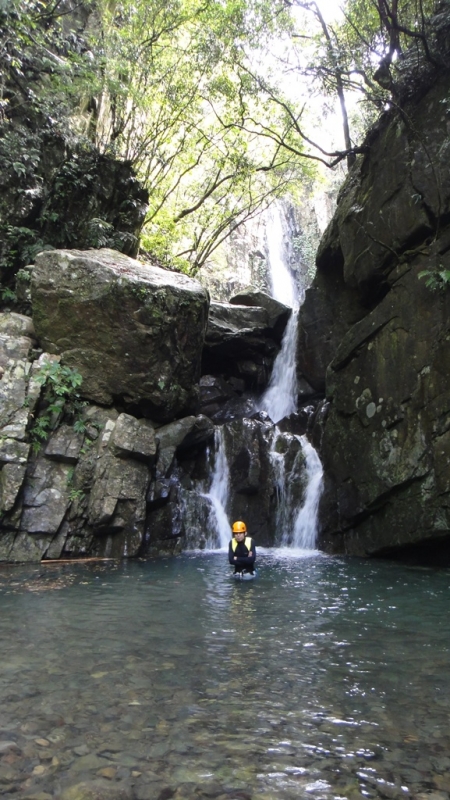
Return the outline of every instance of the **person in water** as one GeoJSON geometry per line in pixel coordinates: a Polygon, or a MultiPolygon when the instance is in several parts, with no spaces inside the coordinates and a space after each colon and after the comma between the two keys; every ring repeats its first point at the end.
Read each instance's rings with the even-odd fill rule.
{"type": "Polygon", "coordinates": [[[235,567],[235,573],[247,573],[254,574],[254,567],[256,556],[256,550],[251,537],[247,536],[247,528],[245,523],[241,521],[235,521],[232,526],[232,539],[229,544],[229,554],[228,552],[229,563],[235,567]]]}

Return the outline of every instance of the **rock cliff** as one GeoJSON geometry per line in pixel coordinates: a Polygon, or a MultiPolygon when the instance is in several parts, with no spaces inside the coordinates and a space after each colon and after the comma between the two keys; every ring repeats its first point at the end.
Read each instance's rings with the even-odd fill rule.
{"type": "Polygon", "coordinates": [[[336,213],[321,242],[317,258],[317,275],[302,308],[299,332],[299,371],[316,390],[324,392],[329,407],[320,446],[327,486],[321,506],[322,547],[331,552],[364,555],[406,553],[412,546],[442,551],[450,536],[450,328],[450,296],[446,282],[450,265],[450,140],[449,71],[443,68],[404,99],[400,107],[387,112],[368,137],[368,151],[351,172],[341,192],[336,213]]]}
{"type": "MultiPolygon", "coordinates": [[[[117,557],[178,552],[184,546],[204,547],[211,532],[211,501],[207,498],[215,459],[213,443],[217,430],[212,419],[226,405],[226,435],[233,474],[230,490],[230,513],[244,515],[261,544],[272,544],[278,512],[275,468],[268,455],[275,428],[269,420],[236,420],[252,403],[245,388],[249,382],[264,387],[290,310],[262,295],[249,298],[250,306],[218,304],[209,317],[209,294],[197,281],[161,268],[144,265],[114,250],[45,250],[30,268],[32,318],[16,313],[0,313],[0,561],[12,562],[81,556],[117,557]],[[203,353],[208,352],[214,374],[201,374],[203,353]],[[212,358],[210,349],[217,348],[222,358],[212,358]]],[[[280,433],[277,456],[296,477],[293,506],[299,504],[304,487],[304,459],[298,438],[280,433]]]]}

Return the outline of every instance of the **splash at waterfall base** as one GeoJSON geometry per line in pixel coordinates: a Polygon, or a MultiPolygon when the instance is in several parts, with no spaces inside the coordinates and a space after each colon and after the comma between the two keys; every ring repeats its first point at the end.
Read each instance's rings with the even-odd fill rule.
{"type": "Polygon", "coordinates": [[[186,529],[187,547],[204,549],[227,548],[231,532],[229,519],[245,519],[247,527],[258,546],[290,546],[308,549],[314,548],[317,531],[317,504],[320,492],[321,468],[316,454],[315,485],[311,483],[311,453],[316,453],[304,438],[281,431],[270,421],[243,418],[216,428],[215,450],[206,454],[213,480],[207,478],[198,482],[185,479],[190,466],[180,463],[179,468],[184,474],[178,477],[182,486],[181,498],[186,529]],[[311,503],[311,485],[314,497],[311,503]]]}

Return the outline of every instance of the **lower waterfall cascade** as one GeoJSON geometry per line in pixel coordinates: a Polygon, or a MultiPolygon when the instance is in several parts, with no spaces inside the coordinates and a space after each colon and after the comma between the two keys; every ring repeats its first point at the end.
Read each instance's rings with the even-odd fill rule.
{"type": "Polygon", "coordinates": [[[210,522],[212,533],[209,534],[207,545],[212,549],[218,544],[221,549],[227,547],[230,537],[230,526],[226,512],[229,490],[230,476],[224,441],[223,431],[221,427],[217,427],[215,431],[215,463],[209,492],[204,495],[207,500],[211,503],[210,522]]]}
{"type": "Polygon", "coordinates": [[[270,544],[278,547],[314,551],[318,528],[317,515],[322,486],[322,467],[317,453],[306,437],[280,430],[277,423],[297,411],[297,390],[296,359],[299,301],[303,296],[303,289],[298,287],[283,255],[283,229],[280,209],[276,204],[271,211],[267,242],[267,262],[269,266],[273,297],[281,302],[289,302],[293,307],[272,372],[268,387],[261,398],[255,402],[256,413],[253,418],[227,422],[215,428],[214,451],[208,453],[210,475],[206,489],[204,480],[196,490],[183,493],[185,504],[192,506],[188,516],[191,521],[190,531],[197,527],[193,517],[206,519],[206,530],[198,530],[194,540],[188,535],[188,547],[208,549],[223,549],[228,546],[232,519],[250,517],[249,532],[260,542],[260,531],[251,524],[252,513],[250,508],[259,490],[270,498],[261,496],[270,529],[270,544]],[[232,474],[239,473],[244,461],[250,461],[247,472],[259,475],[248,485],[233,484],[232,474]]]}

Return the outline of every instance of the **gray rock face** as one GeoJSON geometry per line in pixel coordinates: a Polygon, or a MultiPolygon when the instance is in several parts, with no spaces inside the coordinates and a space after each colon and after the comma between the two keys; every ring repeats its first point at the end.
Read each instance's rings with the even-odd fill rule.
{"type": "Polygon", "coordinates": [[[119,423],[120,418],[115,422],[109,419],[99,438],[91,491],[87,505],[87,522],[100,538],[94,548],[99,555],[136,555],[142,544],[145,521],[145,499],[150,479],[149,467],[135,458],[125,459],[115,456],[113,440],[115,429],[119,423]]]}
{"type": "Polygon", "coordinates": [[[33,316],[38,340],[45,350],[62,355],[65,364],[77,368],[83,377],[83,396],[95,403],[110,404],[116,399],[147,417],[164,421],[187,412],[196,404],[202,345],[206,327],[208,307],[207,293],[199,283],[182,275],[141,264],[115,251],[105,249],[96,251],[53,251],[41,253],[32,274],[32,292],[33,316]]]}
{"type": "Polygon", "coordinates": [[[299,369],[315,389],[325,389],[330,404],[324,425],[321,451],[327,484],[321,511],[323,522],[322,545],[330,551],[362,555],[392,552],[416,545],[437,547],[450,536],[450,444],[449,423],[450,391],[448,376],[450,369],[450,296],[447,288],[431,291],[420,276],[426,270],[439,281],[438,272],[450,269],[449,244],[450,185],[447,118],[444,108],[449,92],[449,75],[443,75],[425,92],[409,100],[403,114],[388,114],[371,135],[370,150],[351,174],[343,190],[335,217],[324,237],[318,255],[318,273],[300,314],[299,369]]]}
{"type": "Polygon", "coordinates": [[[28,359],[31,349],[35,342],[33,322],[27,317],[13,313],[0,314],[0,495],[0,513],[12,510],[24,480],[30,449],[27,432],[35,410],[40,391],[39,387],[33,377],[40,365],[40,360],[31,364],[28,359]]]}
{"type": "Polygon", "coordinates": [[[230,304],[253,307],[260,307],[265,309],[268,315],[269,323],[278,342],[281,343],[284,331],[292,311],[289,307],[278,301],[261,291],[252,287],[250,287],[234,295],[229,300],[230,304]]]}
{"type": "Polygon", "coordinates": [[[75,432],[72,426],[63,424],[56,430],[50,438],[45,448],[45,454],[47,458],[70,464],[76,464],[79,458],[83,441],[83,437],[75,432]]]}
{"type": "Polygon", "coordinates": [[[154,429],[151,423],[146,420],[138,420],[127,414],[121,413],[116,422],[112,438],[112,447],[114,454],[118,457],[129,458],[133,458],[151,463],[154,461],[157,448],[154,429]]]}
{"type": "Polygon", "coordinates": [[[32,534],[45,534],[51,536],[57,532],[64,518],[69,502],[69,474],[70,466],[66,463],[58,463],[41,457],[29,468],[29,478],[26,482],[23,499],[23,510],[21,520],[21,529],[32,534]]]}
{"type": "Polygon", "coordinates": [[[10,359],[17,360],[27,359],[31,348],[34,343],[35,335],[33,322],[30,318],[13,312],[0,314],[0,367],[4,369],[10,359]]]}
{"type": "Polygon", "coordinates": [[[266,385],[271,372],[273,362],[279,350],[277,343],[278,338],[273,329],[268,311],[261,307],[252,307],[211,302],[203,356],[202,369],[203,374],[221,375],[227,378],[243,379],[246,389],[260,389],[266,385]]]}
{"type": "Polygon", "coordinates": [[[0,508],[1,516],[0,543],[0,561],[21,562],[84,556],[115,557],[132,557],[142,553],[172,553],[180,550],[185,531],[176,459],[194,459],[205,451],[214,434],[214,425],[206,416],[192,415],[159,427],[146,419],[93,405],[85,406],[78,427],[74,429],[73,418],[55,420],[58,424],[36,454],[31,447],[30,428],[45,410],[36,373],[44,362],[60,357],[44,353],[32,364],[26,357],[34,340],[29,338],[25,349],[19,339],[24,331],[33,333],[29,318],[6,314],[0,316],[0,325],[10,358],[4,359],[5,367],[0,382],[0,508]]]}

